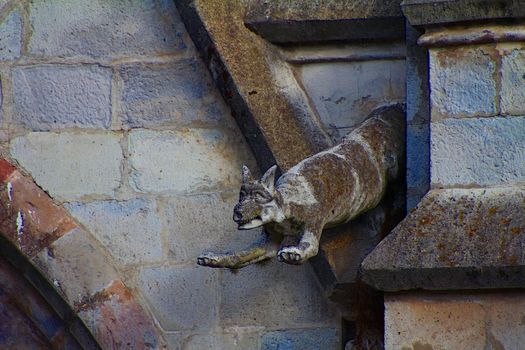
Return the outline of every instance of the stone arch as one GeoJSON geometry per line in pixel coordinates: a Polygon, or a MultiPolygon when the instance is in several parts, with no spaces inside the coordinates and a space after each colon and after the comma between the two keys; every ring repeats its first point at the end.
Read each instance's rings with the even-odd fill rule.
{"type": "MultiPolygon", "coordinates": [[[[35,282],[38,277],[30,282],[41,287],[36,289],[45,296],[52,295],[56,302],[51,304],[51,308],[58,308],[66,319],[72,318],[72,323],[65,322],[63,327],[84,327],[74,320],[81,320],[90,331],[101,348],[128,348],[133,349],[166,348],[165,342],[152,317],[142,306],[131,290],[126,286],[110,258],[105,253],[99,243],[60,206],[27,175],[21,171],[8,159],[0,159],[0,221],[1,249],[8,252],[12,264],[25,271],[38,271],[49,284],[35,282]],[[72,312],[67,313],[65,306],[61,304],[60,297],[69,307],[72,312]]],[[[87,340],[91,337],[85,333],[82,341],[95,349],[99,346],[87,340]]],[[[5,270],[8,277],[14,268],[4,264],[5,268],[0,268],[0,273],[5,270]]],[[[50,307],[41,309],[54,317],[50,307]]],[[[27,282],[15,279],[22,287],[27,282]]],[[[34,300],[39,299],[35,293],[34,300]]]]}

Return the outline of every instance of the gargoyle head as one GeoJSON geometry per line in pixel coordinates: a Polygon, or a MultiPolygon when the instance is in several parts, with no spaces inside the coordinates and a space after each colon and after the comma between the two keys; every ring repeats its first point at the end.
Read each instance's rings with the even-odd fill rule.
{"type": "Polygon", "coordinates": [[[282,221],[282,212],[275,198],[275,190],[274,183],[277,166],[275,165],[267,170],[260,180],[254,180],[247,166],[243,166],[242,171],[242,184],[240,192],[239,203],[234,207],[233,219],[238,225],[238,229],[246,230],[258,227],[270,222],[278,222],[282,221]]]}

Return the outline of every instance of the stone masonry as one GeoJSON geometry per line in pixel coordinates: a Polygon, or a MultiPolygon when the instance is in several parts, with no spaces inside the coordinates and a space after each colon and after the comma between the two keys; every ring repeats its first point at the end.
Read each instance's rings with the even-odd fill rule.
{"type": "MultiPolygon", "coordinates": [[[[2,233],[12,232],[11,240],[44,274],[78,314],[104,348],[162,348],[165,340],[168,349],[181,350],[221,349],[242,350],[277,349],[278,344],[287,344],[287,349],[319,349],[319,339],[324,339],[323,348],[338,348],[340,336],[338,314],[324,296],[310,266],[288,267],[276,263],[253,267],[238,273],[196,267],[195,257],[202,250],[211,247],[235,248],[253,240],[257,234],[238,232],[231,218],[233,205],[236,201],[242,163],[257,168],[253,157],[228,108],[216,90],[181,21],[172,0],[97,0],[93,1],[27,0],[0,1],[0,67],[2,104],[0,111],[0,156],[10,160],[19,170],[7,165],[1,180],[11,179],[16,186],[25,186],[63,217],[60,228],[35,226],[36,239],[25,241],[16,225],[17,212],[7,211],[2,233]],[[139,324],[143,332],[133,333],[139,324]]],[[[31,216],[31,200],[18,203],[23,214],[31,216]]],[[[10,187],[3,187],[2,196],[11,197],[10,187]]]]}

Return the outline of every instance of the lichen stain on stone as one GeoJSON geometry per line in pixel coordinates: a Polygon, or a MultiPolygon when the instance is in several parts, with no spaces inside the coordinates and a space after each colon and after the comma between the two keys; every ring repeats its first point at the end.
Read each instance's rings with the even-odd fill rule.
{"type": "Polygon", "coordinates": [[[418,341],[413,343],[413,350],[433,350],[433,346],[431,344],[425,343],[423,343],[418,341]]]}

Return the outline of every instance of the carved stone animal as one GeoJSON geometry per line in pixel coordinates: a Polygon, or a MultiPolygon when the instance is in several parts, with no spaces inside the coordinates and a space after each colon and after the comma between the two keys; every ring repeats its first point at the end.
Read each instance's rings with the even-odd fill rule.
{"type": "Polygon", "coordinates": [[[277,166],[273,166],[258,180],[254,180],[248,168],[243,166],[239,203],[235,206],[233,218],[240,230],[248,230],[263,226],[263,233],[260,241],[248,248],[239,252],[219,254],[213,253],[205,253],[198,257],[198,264],[213,267],[239,268],[275,256],[281,261],[291,264],[301,264],[318,253],[320,239],[323,229],[348,222],[364,212],[373,208],[380,202],[388,182],[398,176],[400,163],[404,155],[404,113],[399,106],[389,106],[376,110],[368,120],[348,134],[336,146],[305,159],[287,171],[274,183],[277,166]],[[282,240],[281,246],[277,243],[282,240]]]}

